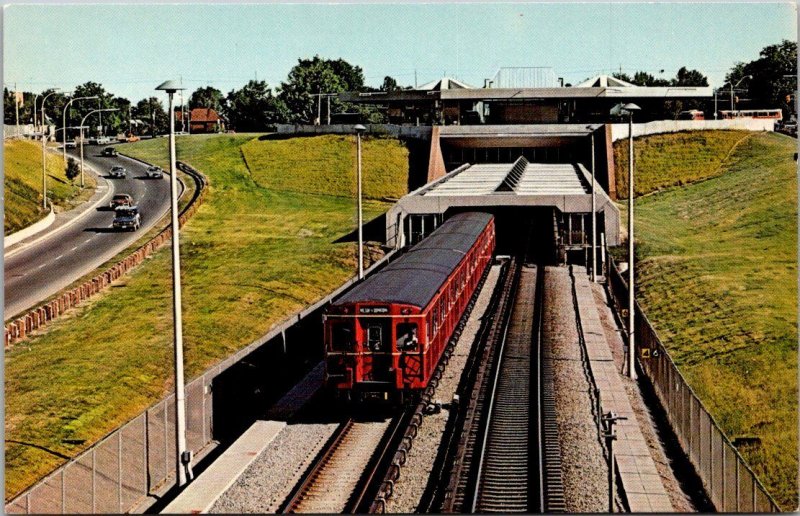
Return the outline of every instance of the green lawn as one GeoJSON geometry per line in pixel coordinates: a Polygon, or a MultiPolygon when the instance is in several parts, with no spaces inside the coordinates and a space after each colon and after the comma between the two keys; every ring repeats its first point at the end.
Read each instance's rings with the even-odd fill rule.
{"type": "MultiPolygon", "coordinates": [[[[321,298],[354,274],[356,244],[333,242],[354,229],[354,201],[346,189],[354,174],[347,174],[347,164],[339,168],[341,185],[313,187],[315,182],[302,179],[316,174],[316,162],[296,159],[281,171],[309,184],[307,193],[274,190],[265,186],[271,178],[243,162],[241,146],[247,143],[253,152],[264,155],[260,146],[297,145],[293,140],[249,142],[255,135],[210,135],[178,138],[178,158],[191,164],[208,176],[211,188],[205,202],[181,232],[184,329],[187,380],[261,335],[291,313],[321,298]],[[328,195],[334,186],[343,196],[328,195]]],[[[167,246],[110,290],[75,310],[74,315],[56,322],[41,334],[6,352],[6,498],[13,496],[62,462],[60,458],[30,445],[72,456],[161,397],[170,387],[172,347],[170,252],[167,246]],[[84,446],[66,444],[63,439],[86,439],[84,446]]],[[[166,138],[126,145],[122,151],[166,165],[166,138]]],[[[399,178],[386,184],[406,183],[406,149],[386,139],[384,151],[397,166],[384,171],[399,178]]],[[[327,138],[303,138],[299,151],[323,148],[348,160],[347,141],[327,138]]],[[[386,202],[365,201],[366,221],[389,208],[386,202]]],[[[395,189],[373,190],[375,197],[398,195],[395,189]]]]}
{"type": "MultiPolygon", "coordinates": [[[[654,152],[650,162],[664,164],[661,173],[657,166],[649,170],[655,180],[639,181],[653,189],[670,182],[685,163],[687,169],[696,169],[687,178],[718,176],[689,186],[674,188],[637,200],[636,209],[639,300],[684,375],[729,437],[756,436],[761,443],[739,449],[783,508],[792,510],[798,506],[797,273],[797,198],[796,165],[793,159],[797,141],[774,133],[753,133],[734,150],[720,170],[712,170],[717,159],[705,159],[707,169],[695,168],[700,160],[694,150],[681,147],[681,140],[657,146],[646,138],[635,143],[654,152]]],[[[720,141],[734,135],[709,133],[705,141],[720,141]]]]}
{"type": "MultiPolygon", "coordinates": [[[[32,224],[44,217],[46,213],[42,208],[42,158],[41,143],[29,140],[9,140],[4,142],[4,167],[5,181],[4,185],[5,203],[4,235],[8,235],[32,224]]],[[[94,179],[90,176],[86,177],[89,188],[81,192],[80,188],[66,179],[64,161],[60,154],[47,153],[47,184],[49,195],[57,210],[68,209],[90,197],[94,186],[94,179]]]]}
{"type": "MultiPolygon", "coordinates": [[[[716,176],[722,173],[721,166],[734,148],[741,142],[750,137],[753,133],[745,131],[692,131],[654,135],[634,139],[635,176],[634,187],[636,197],[669,187],[683,185],[716,176]],[[680,149],[677,156],[674,149],[680,149]]],[[[627,199],[628,195],[628,139],[615,142],[614,147],[617,191],[619,199],[627,199]]]]}

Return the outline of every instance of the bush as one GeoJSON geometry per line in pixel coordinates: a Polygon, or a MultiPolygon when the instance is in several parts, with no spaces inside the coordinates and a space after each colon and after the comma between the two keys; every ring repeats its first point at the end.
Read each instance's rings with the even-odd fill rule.
{"type": "Polygon", "coordinates": [[[75,179],[80,173],[80,168],[77,162],[74,158],[68,158],[68,162],[66,170],[66,177],[71,181],[75,179]]]}

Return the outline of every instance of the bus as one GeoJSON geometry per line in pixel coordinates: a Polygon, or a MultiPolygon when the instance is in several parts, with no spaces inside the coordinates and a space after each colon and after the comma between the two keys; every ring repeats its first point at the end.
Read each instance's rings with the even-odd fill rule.
{"type": "Polygon", "coordinates": [[[761,119],[769,119],[782,120],[782,109],[759,109],[755,110],[719,110],[722,119],[750,118],[761,119]]]}

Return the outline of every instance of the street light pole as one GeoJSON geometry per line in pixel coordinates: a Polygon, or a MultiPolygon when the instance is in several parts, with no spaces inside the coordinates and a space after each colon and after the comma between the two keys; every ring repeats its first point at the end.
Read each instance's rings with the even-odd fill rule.
{"type": "Polygon", "coordinates": [[[748,79],[752,79],[752,75],[747,75],[743,77],[736,83],[735,87],[732,82],[733,81],[730,82],[731,88],[731,111],[735,110],[734,101],[734,88],[738,86],[743,80],[748,79]]]}
{"type": "Polygon", "coordinates": [[[596,283],[596,194],[595,171],[595,149],[594,134],[592,126],[590,124],[586,129],[590,129],[591,153],[591,205],[592,203],[591,211],[592,215],[591,228],[592,235],[591,240],[591,281],[596,283]]]}
{"type": "MultiPolygon", "coordinates": [[[[46,142],[44,130],[44,108],[47,98],[61,90],[55,87],[53,91],[44,97],[41,107],[42,135],[42,167],[43,173],[42,177],[43,181],[43,209],[47,210],[47,200],[46,177],[46,142]]],[[[34,105],[34,114],[35,112],[35,103],[34,105]]]]}
{"type": "Polygon", "coordinates": [[[86,119],[91,115],[95,113],[99,113],[105,111],[117,111],[117,108],[107,108],[103,109],[99,109],[91,111],[84,116],[79,127],[80,131],[80,137],[81,141],[80,146],[80,164],[81,184],[81,188],[84,188],[84,154],[83,150],[84,144],[84,140],[83,131],[85,124],[86,119]]]}
{"type": "MultiPolygon", "coordinates": [[[[94,99],[98,96],[88,96],[86,97],[82,97],[74,98],[68,101],[65,106],[63,111],[62,120],[62,128],[66,128],[66,114],[72,102],[79,100],[83,100],[94,99]]],[[[65,163],[67,162],[66,147],[67,134],[65,130],[62,136],[63,140],[62,142],[63,154],[63,159],[65,163]]]]}
{"type": "Polygon", "coordinates": [[[635,365],[635,300],[634,265],[634,182],[633,174],[634,166],[633,139],[633,126],[632,122],[634,112],[642,109],[635,104],[629,103],[622,107],[629,112],[629,156],[628,179],[628,285],[629,289],[628,304],[628,359],[629,377],[636,380],[635,365]]]}
{"type": "Polygon", "coordinates": [[[156,90],[166,91],[169,99],[169,147],[170,173],[172,244],[173,301],[175,373],[176,447],[176,481],[179,488],[193,478],[191,465],[192,455],[186,448],[186,425],[185,402],[184,367],[182,328],[182,318],[179,239],[178,198],[175,139],[174,92],[184,89],[175,81],[170,80],[159,85],[156,90]]]}
{"type": "Polygon", "coordinates": [[[361,140],[361,134],[366,130],[365,126],[358,124],[354,128],[357,134],[357,205],[358,213],[357,217],[358,231],[358,280],[363,279],[364,275],[363,264],[363,231],[362,227],[363,223],[362,208],[362,163],[361,140]]]}

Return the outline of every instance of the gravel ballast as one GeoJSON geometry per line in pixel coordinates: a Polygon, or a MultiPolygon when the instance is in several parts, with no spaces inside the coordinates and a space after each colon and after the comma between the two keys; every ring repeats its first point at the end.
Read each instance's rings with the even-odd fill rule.
{"type": "Polygon", "coordinates": [[[553,362],[554,390],[561,455],[566,507],[568,513],[593,512],[608,512],[608,469],[592,412],[593,400],[589,397],[590,386],[585,374],[573,301],[571,278],[566,267],[548,267],[545,271],[543,318],[542,353],[551,355],[553,362]]]}

